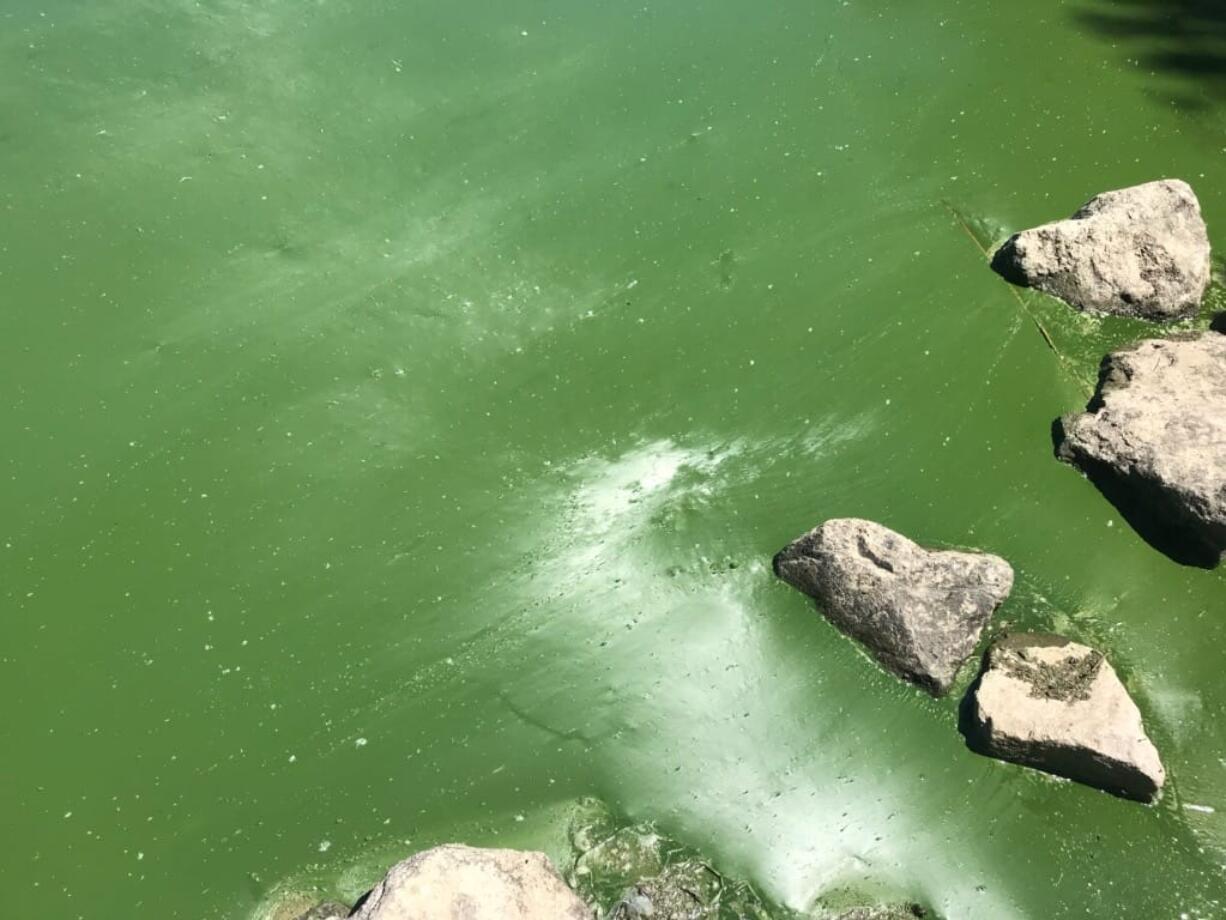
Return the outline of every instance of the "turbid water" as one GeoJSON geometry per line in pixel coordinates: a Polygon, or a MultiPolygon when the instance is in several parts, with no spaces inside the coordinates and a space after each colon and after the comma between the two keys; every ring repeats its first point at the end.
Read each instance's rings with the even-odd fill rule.
{"type": "Polygon", "coordinates": [[[1145,543],[1087,481],[1051,457],[1050,421],[1085,403],[1101,353],[1151,327],[1089,319],[993,276],[981,250],[1014,229],[1068,214],[1093,193],[1166,175],[1196,187],[1216,246],[1226,252],[1224,18],[1207,5],[1097,0],[733,3],[415,2],[0,2],[0,433],[1,886],[11,914],[43,918],[251,918],[285,885],[314,884],[352,895],[397,857],[444,839],[561,850],[569,803],[596,794],[631,819],[651,821],[792,908],[837,887],[922,899],[950,918],[1205,918],[1226,916],[1225,573],[1181,566],[1145,543]],[[1136,696],[1172,779],[1153,809],[972,755],[955,729],[958,693],[935,702],[884,674],[769,572],[770,554],[803,530],[836,514],[875,518],[925,543],[984,547],[1011,559],[1019,579],[997,622],[1060,631],[1105,650],[1136,696]]]}

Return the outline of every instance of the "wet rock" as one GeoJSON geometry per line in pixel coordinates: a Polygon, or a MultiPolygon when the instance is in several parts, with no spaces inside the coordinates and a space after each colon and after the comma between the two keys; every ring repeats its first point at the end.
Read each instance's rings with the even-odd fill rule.
{"type": "Polygon", "coordinates": [[[1190,187],[1181,180],[1163,180],[1096,195],[1070,218],[1016,233],[993,256],[992,267],[1009,281],[1048,292],[1082,311],[1100,314],[1117,314],[1167,322],[1196,314],[1210,278],[1210,245],[1197,198],[1190,187]]]}
{"type": "Polygon", "coordinates": [[[330,900],[321,902],[319,892],[291,891],[279,891],[274,897],[273,903],[258,912],[258,916],[264,920],[339,920],[350,916],[350,908],[339,902],[330,900]]]}
{"type": "Polygon", "coordinates": [[[1139,711],[1103,654],[1062,637],[1044,634],[1017,634],[998,641],[986,654],[983,672],[968,701],[970,722],[965,728],[970,745],[982,753],[1072,779],[1127,798],[1150,802],[1157,796],[1166,776],[1157,751],[1146,735],[1139,711]]]}
{"type": "Polygon", "coordinates": [[[1084,413],[1067,416],[1056,424],[1057,456],[1085,471],[1148,540],[1181,561],[1211,566],[1219,562],[1226,550],[1226,337],[1213,331],[1194,336],[1145,341],[1108,355],[1103,363],[1097,392],[1084,413]]]}
{"type": "Polygon", "coordinates": [[[774,557],[774,571],[780,578],[817,600],[826,617],[840,630],[864,645],[888,670],[938,696],[948,691],[965,659],[970,656],[990,615],[1008,596],[1014,576],[1010,565],[997,556],[971,552],[928,550],[879,524],[859,519],[832,519],[796,540],[774,557]]]}
{"type": "Polygon", "coordinates": [[[543,853],[500,849],[481,849],[452,844],[426,850],[394,866],[352,915],[357,920],[450,920],[456,916],[471,920],[590,920],[592,914],[581,899],[569,888],[543,853]]]}

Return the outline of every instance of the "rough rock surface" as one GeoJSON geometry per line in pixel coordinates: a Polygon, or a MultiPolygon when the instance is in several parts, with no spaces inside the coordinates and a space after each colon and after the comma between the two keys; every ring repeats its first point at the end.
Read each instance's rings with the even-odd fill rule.
{"type": "Polygon", "coordinates": [[[993,255],[993,269],[1010,281],[1047,292],[1083,311],[1141,317],[1169,322],[1196,313],[1210,278],[1210,245],[1197,198],[1190,187],[1181,180],[1163,180],[1096,195],[1070,218],[1016,233],[993,255]]]}
{"type": "Polygon", "coordinates": [[[1085,412],[1064,417],[1056,427],[1058,457],[1081,468],[1111,496],[1121,498],[1145,516],[1133,522],[1144,530],[1148,520],[1167,532],[1153,543],[1184,542],[1182,555],[1212,566],[1226,553],[1226,336],[1210,331],[1195,337],[1147,340],[1107,356],[1103,363],[1098,390],[1085,412]]]}
{"type": "Polygon", "coordinates": [[[1059,636],[1043,634],[1017,634],[998,641],[985,656],[985,665],[971,702],[968,740],[974,748],[987,755],[1025,765],[1091,785],[1127,798],[1151,802],[1161,789],[1166,776],[1157,751],[1143,729],[1141,714],[1102,653],[1059,636]]]}
{"type": "Polygon", "coordinates": [[[827,618],[846,634],[863,644],[888,670],[938,696],[948,691],[965,659],[973,652],[987,619],[1009,594],[1013,579],[1013,569],[1000,557],[980,553],[928,550],[882,525],[859,519],[832,519],[796,540],[774,557],[774,571],[780,578],[816,599],[827,618]]]}
{"type": "Polygon", "coordinates": [[[394,866],[383,880],[370,892],[353,916],[357,920],[545,920],[591,920],[592,913],[562,879],[543,853],[500,849],[481,849],[452,844],[424,851],[394,866]]]}

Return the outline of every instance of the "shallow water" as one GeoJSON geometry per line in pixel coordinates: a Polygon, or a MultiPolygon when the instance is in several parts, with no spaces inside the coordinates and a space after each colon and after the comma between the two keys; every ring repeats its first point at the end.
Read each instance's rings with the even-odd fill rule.
{"type": "Polygon", "coordinates": [[[444,839],[562,850],[567,803],[590,793],[665,829],[796,909],[836,886],[926,900],[950,918],[1215,917],[1226,914],[1226,756],[1223,573],[1180,566],[1141,540],[1093,487],[1051,457],[1050,421],[1085,402],[1102,352],[1149,331],[1138,323],[1090,320],[996,279],[980,251],[1013,229],[1067,214],[1094,192],[1172,174],[1194,183],[1219,248],[1226,217],[1220,178],[1226,147],[1217,14],[1163,31],[1163,5],[1096,0],[607,4],[563,2],[52,2],[39,6],[0,0],[0,352],[2,668],[0,872],[11,911],[46,918],[250,918],[284,885],[316,884],[355,893],[394,858],[444,839]],[[985,547],[1012,560],[1018,583],[997,621],[1061,631],[1104,648],[1135,694],[1172,779],[1153,809],[972,755],[955,729],[958,693],[934,702],[883,674],[768,571],[771,553],[808,527],[838,514],[876,518],[926,543],[985,547]]]}

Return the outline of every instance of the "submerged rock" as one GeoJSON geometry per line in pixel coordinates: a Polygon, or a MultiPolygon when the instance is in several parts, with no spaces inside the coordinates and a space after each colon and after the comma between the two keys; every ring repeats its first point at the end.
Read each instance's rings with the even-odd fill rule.
{"type": "Polygon", "coordinates": [[[304,913],[298,916],[297,920],[343,920],[350,916],[350,908],[339,902],[333,901],[328,901],[317,905],[304,913]]]}
{"type": "Polygon", "coordinates": [[[993,256],[992,267],[1009,281],[1048,292],[1082,311],[1168,321],[1187,317],[1197,312],[1210,278],[1210,244],[1197,198],[1189,185],[1181,180],[1162,180],[1096,195],[1070,218],[1016,233],[993,256]]]}
{"type": "Polygon", "coordinates": [[[982,753],[1072,779],[1127,798],[1150,802],[1157,796],[1166,778],[1157,750],[1144,732],[1141,715],[1119,678],[1100,652],[1058,636],[1043,634],[1017,634],[998,641],[986,654],[984,668],[969,705],[968,743],[982,753]]]}
{"type": "Polygon", "coordinates": [[[833,920],[926,920],[931,915],[919,905],[909,904],[895,907],[872,907],[856,908],[846,912],[838,914],[833,920]]]}
{"type": "Polygon", "coordinates": [[[1108,355],[1103,363],[1097,392],[1084,413],[1066,416],[1056,424],[1057,455],[1089,475],[1146,537],[1180,560],[1215,565],[1226,551],[1226,337],[1214,331],[1191,337],[1144,341],[1108,355]]]}
{"type": "Polygon", "coordinates": [[[320,902],[318,892],[297,891],[279,892],[275,895],[273,903],[258,911],[256,916],[262,920],[342,920],[349,917],[351,909],[340,902],[331,900],[320,902]]]}
{"type": "Polygon", "coordinates": [[[474,920],[591,920],[591,911],[566,884],[543,853],[500,849],[480,849],[451,843],[422,852],[394,866],[384,879],[366,896],[353,916],[357,920],[450,920],[457,917],[474,920]]]}
{"type": "Polygon", "coordinates": [[[772,911],[749,885],[724,877],[697,853],[661,835],[649,823],[616,827],[603,803],[587,799],[577,808],[571,827],[571,838],[577,852],[567,880],[590,903],[601,920],[716,920],[720,918],[741,918],[761,920],[792,915],[785,911],[772,911]]]}
{"type": "Polygon", "coordinates": [[[990,554],[926,549],[880,524],[858,519],[833,519],[796,540],[774,557],[774,571],[780,578],[817,600],[827,618],[841,631],[863,644],[888,670],[938,696],[948,691],[965,659],[971,655],[990,616],[1010,593],[1014,572],[1005,560],[990,554]]]}

